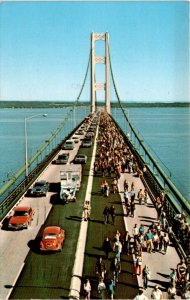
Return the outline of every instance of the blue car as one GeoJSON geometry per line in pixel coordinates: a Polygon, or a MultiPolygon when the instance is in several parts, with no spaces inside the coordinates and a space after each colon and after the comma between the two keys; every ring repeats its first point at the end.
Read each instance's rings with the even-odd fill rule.
{"type": "Polygon", "coordinates": [[[31,195],[34,196],[38,197],[41,196],[46,196],[49,189],[49,183],[47,181],[43,180],[36,182],[31,190],[31,195]]]}

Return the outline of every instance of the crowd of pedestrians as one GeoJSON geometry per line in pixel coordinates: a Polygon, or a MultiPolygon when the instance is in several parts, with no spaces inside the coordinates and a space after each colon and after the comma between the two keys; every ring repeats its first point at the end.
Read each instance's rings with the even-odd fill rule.
{"type": "MultiPolygon", "coordinates": [[[[143,262],[143,253],[146,252],[151,254],[158,253],[167,254],[171,236],[171,228],[168,223],[164,209],[165,201],[165,194],[163,190],[156,200],[157,219],[149,226],[142,224],[139,225],[135,224],[131,233],[128,231],[122,236],[118,229],[112,238],[106,236],[101,249],[104,251],[106,260],[110,259],[110,253],[112,253],[110,265],[107,270],[105,262],[103,257],[99,257],[95,267],[95,272],[98,278],[97,292],[99,293],[102,299],[113,299],[117,288],[117,283],[119,279],[119,275],[122,271],[121,256],[124,252],[127,255],[133,254],[133,275],[142,276],[143,284],[143,288],[139,290],[138,295],[133,299],[147,299],[143,292],[148,288],[151,277],[151,267],[143,262]]],[[[110,117],[106,114],[102,114],[100,125],[98,141],[98,148],[97,159],[94,164],[94,175],[101,175],[103,179],[100,186],[101,192],[105,197],[109,197],[110,191],[114,194],[118,192],[118,182],[122,172],[133,173],[135,176],[142,177],[144,172],[146,172],[146,165],[141,171],[134,156],[124,141],[122,136],[115,126],[110,117]],[[111,183],[109,184],[106,178],[111,178],[111,183]]],[[[123,184],[123,192],[126,211],[126,216],[135,218],[135,214],[136,204],[141,205],[148,205],[149,199],[148,190],[145,188],[136,189],[134,182],[129,183],[126,177],[123,184]]],[[[167,293],[168,299],[174,298],[177,292],[176,285],[179,278],[179,272],[174,269],[168,276],[169,279],[167,293]],[[175,280],[175,273],[177,274],[175,280]]],[[[106,204],[102,213],[104,224],[115,224],[116,210],[114,203],[110,205],[106,204]]],[[[157,284],[152,289],[150,296],[153,299],[163,299],[163,293],[157,284]]],[[[89,300],[89,293],[86,292],[86,299],[89,300]]],[[[182,217],[178,222],[183,225],[182,217]]],[[[182,271],[184,266],[180,266],[182,271]]],[[[187,267],[185,272],[187,273],[187,267]]]]}

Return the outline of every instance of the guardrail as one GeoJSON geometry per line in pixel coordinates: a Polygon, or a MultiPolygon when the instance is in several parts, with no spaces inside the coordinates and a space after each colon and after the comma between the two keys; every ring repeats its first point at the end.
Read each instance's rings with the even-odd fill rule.
{"type": "MultiPolygon", "coordinates": [[[[28,177],[21,181],[17,186],[0,204],[0,222],[10,210],[17,202],[27,191],[28,189],[36,179],[41,173],[49,164],[57,154],[60,151],[61,147],[67,138],[68,139],[74,132],[82,123],[81,121],[81,123],[77,125],[77,127],[72,130],[51,152],[51,153],[44,158],[29,174],[28,177]]],[[[20,177],[25,170],[25,167],[23,167],[18,173],[20,177]]],[[[10,181],[13,185],[15,181],[15,178],[14,178],[10,181]]]]}

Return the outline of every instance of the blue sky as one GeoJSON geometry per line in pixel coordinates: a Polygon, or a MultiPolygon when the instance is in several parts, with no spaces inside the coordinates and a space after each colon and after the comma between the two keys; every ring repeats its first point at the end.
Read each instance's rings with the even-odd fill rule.
{"type": "MultiPolygon", "coordinates": [[[[0,62],[1,100],[76,100],[85,75],[90,49],[90,36],[92,32],[109,32],[111,59],[114,77],[121,100],[140,101],[190,101],[189,86],[189,3],[181,1],[167,2],[144,2],[140,1],[130,2],[61,2],[4,2],[0,4],[1,28],[0,34],[1,50],[0,62]]],[[[90,82],[89,77],[81,98],[89,101],[90,93],[90,82]]],[[[96,54],[103,54],[103,43],[98,42],[96,46],[96,54]]],[[[104,72],[103,66],[97,66],[97,75],[100,82],[102,78],[100,72],[104,72]]],[[[116,99],[112,89],[111,95],[113,100],[116,99]]],[[[98,97],[102,97],[101,92],[98,97]]]]}

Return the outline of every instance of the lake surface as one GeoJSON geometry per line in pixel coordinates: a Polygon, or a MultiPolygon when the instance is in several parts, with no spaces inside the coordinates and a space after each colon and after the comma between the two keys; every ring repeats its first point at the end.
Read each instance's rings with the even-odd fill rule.
{"type": "MultiPolygon", "coordinates": [[[[189,107],[148,107],[136,108],[130,107],[127,111],[130,119],[135,128],[141,135],[146,145],[153,155],[156,160],[161,166],[167,174],[171,173],[171,179],[186,199],[190,200],[190,176],[189,172],[190,168],[190,128],[189,107]]],[[[25,163],[25,152],[24,121],[25,118],[36,114],[42,114],[47,113],[48,117],[37,116],[27,121],[28,151],[28,157],[31,158],[59,126],[70,108],[53,108],[49,109],[0,109],[0,155],[1,159],[0,178],[0,186],[7,182],[25,163]]],[[[89,111],[89,108],[84,109],[76,113],[74,123],[69,121],[63,132],[59,134],[57,143],[76,126],[89,111]]],[[[113,116],[126,133],[128,132],[127,125],[119,109],[112,109],[113,116]]]]}

